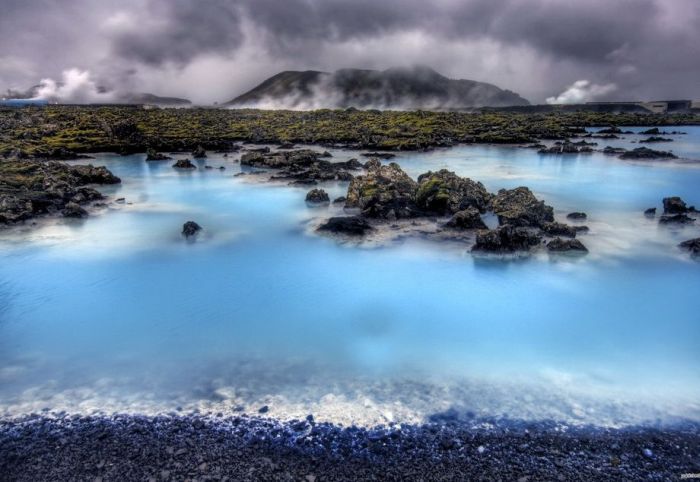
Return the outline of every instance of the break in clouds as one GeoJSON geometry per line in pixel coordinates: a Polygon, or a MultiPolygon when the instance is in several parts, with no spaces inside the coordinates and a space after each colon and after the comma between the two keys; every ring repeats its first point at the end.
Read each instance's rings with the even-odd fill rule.
{"type": "Polygon", "coordinates": [[[485,81],[516,92],[533,102],[583,102],[591,100],[648,100],[666,98],[699,98],[700,69],[700,3],[695,0],[593,0],[582,2],[563,0],[382,0],[138,0],[61,0],[2,0],[0,20],[0,89],[24,90],[41,82],[40,95],[57,96],[79,102],[107,101],[128,92],[151,92],[161,95],[185,97],[202,104],[229,100],[281,70],[334,70],[346,67],[381,69],[414,64],[426,64],[449,77],[485,81]]]}

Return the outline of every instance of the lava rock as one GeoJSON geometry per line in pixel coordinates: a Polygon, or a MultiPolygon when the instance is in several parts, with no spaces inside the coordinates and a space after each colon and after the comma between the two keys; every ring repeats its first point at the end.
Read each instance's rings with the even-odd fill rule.
{"type": "Polygon", "coordinates": [[[640,147],[629,151],[624,152],[620,155],[620,159],[675,159],[678,157],[671,152],[654,150],[646,147],[640,147]]]}
{"type": "Polygon", "coordinates": [[[188,238],[192,236],[195,236],[198,232],[202,230],[202,227],[194,221],[187,221],[183,226],[182,235],[188,238]]]}
{"type": "Polygon", "coordinates": [[[415,203],[420,210],[441,215],[455,213],[470,208],[475,208],[481,213],[485,212],[493,196],[486,189],[482,183],[458,176],[453,172],[444,169],[434,173],[429,172],[422,174],[418,177],[418,185],[415,197],[415,203]]]}
{"type": "Polygon", "coordinates": [[[665,138],[658,136],[651,136],[651,137],[638,141],[641,143],[652,143],[667,142],[671,142],[674,140],[670,138],[665,138]]]}
{"type": "Polygon", "coordinates": [[[491,210],[498,216],[499,224],[504,225],[527,227],[542,227],[545,223],[554,222],[553,208],[547,205],[542,201],[538,200],[530,190],[526,187],[520,187],[509,190],[501,189],[492,200],[491,205],[491,210]]]}
{"type": "Polygon", "coordinates": [[[344,196],[340,196],[333,200],[333,204],[338,204],[345,203],[346,201],[346,197],[344,196]]]}
{"type": "Polygon", "coordinates": [[[392,219],[413,217],[419,214],[414,202],[414,197],[418,184],[412,179],[395,162],[385,166],[373,164],[366,175],[355,177],[350,183],[347,194],[346,208],[359,208],[364,216],[375,218],[392,219]]]}
{"type": "Polygon", "coordinates": [[[456,212],[446,224],[448,227],[462,229],[487,229],[487,227],[483,221],[479,212],[476,208],[472,207],[456,212]]]}
{"type": "Polygon", "coordinates": [[[576,239],[570,239],[564,240],[560,238],[553,238],[547,245],[547,249],[551,252],[576,252],[585,253],[589,250],[584,246],[582,242],[576,239]]]}
{"type": "Polygon", "coordinates": [[[663,199],[664,214],[680,214],[687,213],[689,210],[685,202],[681,198],[676,196],[677,197],[668,197],[663,199]]]}
{"type": "Polygon", "coordinates": [[[513,253],[517,251],[527,251],[541,242],[541,237],[527,228],[507,225],[502,226],[495,230],[483,231],[478,234],[476,238],[476,242],[472,249],[475,252],[500,253],[513,253]]]}
{"type": "Polygon", "coordinates": [[[329,196],[325,190],[321,189],[312,189],[307,193],[306,198],[306,203],[317,204],[324,204],[330,202],[329,196]]]}
{"type": "Polygon", "coordinates": [[[587,214],[582,212],[573,212],[566,215],[567,219],[576,220],[583,220],[587,219],[587,214]]]}
{"type": "Polygon", "coordinates": [[[573,238],[575,237],[577,232],[575,228],[566,224],[561,223],[557,222],[550,222],[542,225],[542,231],[546,234],[550,236],[563,236],[573,238]]]}
{"type": "Polygon", "coordinates": [[[154,149],[152,148],[148,148],[146,152],[146,161],[160,161],[171,160],[172,158],[164,154],[158,152],[154,149]]]}
{"type": "Polygon", "coordinates": [[[181,169],[196,169],[196,166],[188,159],[182,159],[175,162],[172,167],[174,168],[181,169]]]}
{"type": "Polygon", "coordinates": [[[690,239],[679,244],[679,247],[686,250],[690,252],[692,256],[700,256],[700,238],[690,239]]]}
{"type": "Polygon", "coordinates": [[[385,159],[386,160],[394,158],[396,155],[392,153],[384,152],[368,152],[366,153],[362,153],[361,156],[366,157],[381,159],[385,159]]]}
{"type": "Polygon", "coordinates": [[[649,208],[644,211],[644,215],[648,217],[655,217],[657,209],[655,207],[653,208],[649,208]]]}
{"type": "Polygon", "coordinates": [[[75,202],[68,202],[62,212],[63,216],[69,218],[83,218],[88,216],[88,212],[75,202]]]}
{"type": "Polygon", "coordinates": [[[367,220],[360,216],[344,216],[342,217],[332,217],[318,228],[319,231],[327,231],[332,233],[349,235],[350,236],[362,236],[373,230],[373,229],[367,220]]]}
{"type": "Polygon", "coordinates": [[[662,215],[659,219],[659,223],[664,224],[686,224],[694,222],[696,220],[693,218],[691,218],[685,214],[676,214],[670,215],[662,215]]]}
{"type": "Polygon", "coordinates": [[[205,158],[207,157],[206,152],[206,151],[200,144],[192,153],[192,157],[196,159],[200,159],[205,158]]]}

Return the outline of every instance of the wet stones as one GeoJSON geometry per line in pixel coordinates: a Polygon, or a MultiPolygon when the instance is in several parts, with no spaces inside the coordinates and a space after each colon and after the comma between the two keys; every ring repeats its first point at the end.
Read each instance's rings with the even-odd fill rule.
{"type": "Polygon", "coordinates": [[[88,216],[88,212],[75,202],[68,202],[62,211],[62,215],[67,218],[83,218],[88,216]]]}
{"type": "Polygon", "coordinates": [[[588,252],[588,249],[584,246],[582,242],[576,239],[570,239],[564,240],[558,237],[553,239],[547,243],[547,247],[548,251],[553,252],[563,252],[586,253],[588,252]]]}
{"type": "Polygon", "coordinates": [[[473,207],[468,207],[470,208],[456,212],[446,224],[447,227],[458,229],[487,229],[486,223],[484,223],[478,210],[473,207]]]}
{"type": "Polygon", "coordinates": [[[468,178],[459,177],[453,172],[444,169],[434,173],[430,172],[418,176],[418,186],[415,196],[415,202],[418,209],[441,215],[450,214],[469,208],[474,208],[480,212],[485,212],[491,200],[492,196],[485,188],[482,183],[473,181],[468,178]]]}
{"type": "Polygon", "coordinates": [[[479,232],[476,238],[476,242],[472,249],[473,252],[499,253],[514,253],[518,251],[528,251],[533,247],[539,245],[541,241],[541,237],[528,228],[506,225],[493,230],[479,232]]]}
{"type": "Polygon", "coordinates": [[[694,257],[700,257],[700,238],[694,238],[696,239],[691,239],[683,242],[679,244],[680,248],[687,251],[694,257]]]}
{"type": "Polygon", "coordinates": [[[360,216],[343,216],[341,217],[332,217],[318,228],[319,231],[324,231],[337,234],[342,234],[350,236],[362,236],[373,230],[373,228],[366,219],[360,216]]]}
{"type": "Polygon", "coordinates": [[[322,189],[311,189],[307,194],[305,199],[307,203],[314,205],[326,204],[330,203],[330,198],[326,191],[322,189]]]}
{"type": "Polygon", "coordinates": [[[662,200],[664,209],[664,214],[680,214],[687,213],[689,210],[686,204],[680,197],[675,196],[673,197],[667,197],[662,200]]]}
{"type": "Polygon", "coordinates": [[[202,230],[202,227],[194,221],[188,221],[183,224],[182,233],[181,233],[185,238],[189,238],[196,235],[202,230]]]}
{"type": "Polygon", "coordinates": [[[189,170],[196,169],[196,166],[188,159],[180,159],[182,160],[178,160],[171,166],[174,168],[178,169],[189,170]]]}
{"type": "Polygon", "coordinates": [[[545,223],[554,222],[553,208],[545,204],[544,201],[539,201],[527,187],[519,187],[514,189],[508,190],[503,189],[498,192],[491,202],[491,210],[498,216],[499,224],[524,227],[542,227],[545,223]]]}
{"type": "Polygon", "coordinates": [[[158,152],[154,149],[152,148],[148,148],[146,152],[146,161],[160,161],[171,160],[172,158],[164,154],[158,152]]]}
{"type": "Polygon", "coordinates": [[[563,223],[555,222],[549,222],[542,225],[542,231],[550,236],[562,236],[572,238],[576,237],[577,232],[576,228],[563,223]]]}
{"type": "Polygon", "coordinates": [[[192,157],[195,159],[202,159],[207,157],[206,151],[200,144],[192,153],[192,157]]]}
{"type": "Polygon", "coordinates": [[[394,163],[384,166],[372,163],[366,175],[356,177],[351,181],[346,198],[346,208],[355,208],[360,210],[364,216],[391,220],[395,219],[412,217],[419,215],[414,202],[414,197],[418,184],[403,171],[398,164],[394,163]]]}
{"type": "Polygon", "coordinates": [[[582,212],[573,212],[566,215],[567,219],[579,221],[588,219],[587,218],[587,214],[582,212]]]}
{"type": "Polygon", "coordinates": [[[646,147],[640,147],[629,151],[626,151],[619,156],[620,159],[632,160],[635,159],[675,159],[678,157],[671,152],[654,150],[646,147]]]}

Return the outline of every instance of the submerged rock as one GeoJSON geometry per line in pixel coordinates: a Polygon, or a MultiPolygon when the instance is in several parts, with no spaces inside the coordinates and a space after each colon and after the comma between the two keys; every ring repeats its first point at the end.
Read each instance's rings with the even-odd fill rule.
{"type": "Polygon", "coordinates": [[[146,161],[160,161],[171,160],[172,158],[164,154],[158,152],[154,149],[152,148],[148,148],[146,152],[146,161]]]}
{"type": "Polygon", "coordinates": [[[200,225],[193,221],[188,221],[183,224],[182,235],[188,238],[197,234],[197,233],[203,229],[200,225]]]}
{"type": "Polygon", "coordinates": [[[541,242],[541,237],[527,228],[508,225],[499,227],[495,230],[483,231],[478,234],[476,238],[476,243],[471,250],[475,252],[498,253],[513,253],[517,251],[527,251],[541,242]]]}
{"type": "Polygon", "coordinates": [[[419,214],[414,202],[414,197],[418,184],[403,171],[398,164],[392,163],[386,166],[374,165],[368,170],[366,175],[355,177],[351,182],[347,193],[346,208],[359,208],[364,216],[375,218],[392,219],[413,217],[419,214]]]}
{"type": "Polygon", "coordinates": [[[679,244],[679,247],[690,252],[692,256],[697,257],[695,256],[700,256],[700,238],[690,239],[679,244]]]}
{"type": "Polygon", "coordinates": [[[514,189],[508,190],[503,189],[498,192],[491,202],[491,210],[498,216],[499,224],[504,225],[527,227],[541,227],[546,223],[554,221],[553,208],[536,198],[529,188],[525,187],[519,187],[514,189]]]}
{"type": "Polygon", "coordinates": [[[307,203],[316,204],[325,204],[330,202],[329,196],[325,190],[321,189],[311,189],[307,194],[305,198],[307,203]]]}
{"type": "Polygon", "coordinates": [[[486,223],[484,223],[478,210],[472,206],[468,208],[457,212],[452,217],[446,224],[448,227],[460,229],[487,229],[486,223]]]}
{"type": "Polygon", "coordinates": [[[576,236],[577,230],[573,227],[566,224],[561,223],[557,222],[549,222],[542,225],[542,231],[550,236],[563,236],[573,238],[576,236]]]}
{"type": "Polygon", "coordinates": [[[624,148],[618,147],[607,146],[602,150],[603,154],[608,155],[618,155],[626,153],[628,151],[624,148]]]}
{"type": "Polygon", "coordinates": [[[332,201],[334,205],[335,204],[341,204],[346,202],[346,197],[344,196],[340,196],[338,197],[332,201]]]}
{"type": "Polygon", "coordinates": [[[620,155],[620,159],[676,159],[677,156],[670,152],[664,151],[659,151],[655,150],[645,147],[640,147],[629,151],[624,152],[620,155]]]}
{"type": "Polygon", "coordinates": [[[686,224],[694,222],[696,220],[693,218],[691,218],[685,214],[675,214],[671,215],[671,214],[668,215],[664,214],[659,219],[659,223],[664,224],[686,224]]]}
{"type": "Polygon", "coordinates": [[[33,218],[40,215],[62,212],[68,217],[84,217],[88,213],[79,205],[102,199],[102,194],[87,185],[92,184],[115,184],[122,181],[104,167],[96,167],[89,165],[72,166],[52,161],[5,160],[0,165],[0,224],[12,224],[33,218]]]}
{"type": "Polygon", "coordinates": [[[689,210],[686,204],[680,197],[675,196],[673,197],[668,197],[663,199],[664,214],[680,214],[687,213],[689,210]]]}
{"type": "Polygon", "coordinates": [[[74,218],[83,218],[88,216],[88,212],[75,202],[69,202],[62,211],[63,217],[74,218]]]}
{"type": "Polygon", "coordinates": [[[183,159],[176,161],[172,166],[173,168],[182,169],[196,169],[196,166],[188,159],[183,159]]]}
{"type": "Polygon", "coordinates": [[[327,231],[332,233],[349,235],[350,236],[361,236],[373,230],[372,226],[368,222],[367,220],[360,216],[345,216],[341,217],[332,217],[318,228],[319,231],[327,231]]]}
{"type": "Polygon", "coordinates": [[[381,159],[385,159],[386,160],[394,158],[396,156],[394,153],[384,152],[368,152],[366,153],[362,153],[361,156],[366,157],[381,159]]]}
{"type": "Polygon", "coordinates": [[[567,219],[576,220],[583,220],[587,219],[587,214],[583,212],[573,212],[566,215],[567,219]]]}
{"type": "Polygon", "coordinates": [[[208,157],[207,156],[206,151],[200,144],[192,153],[192,157],[196,159],[200,159],[208,157]]]}
{"type": "Polygon", "coordinates": [[[564,240],[560,238],[553,238],[547,245],[547,249],[552,252],[576,252],[587,253],[588,249],[584,246],[582,242],[576,239],[570,239],[564,240]]]}
{"type": "Polygon", "coordinates": [[[638,141],[641,143],[652,143],[667,142],[671,142],[674,140],[670,138],[665,138],[657,136],[651,136],[651,137],[638,141]]]}
{"type": "Polygon", "coordinates": [[[440,215],[453,214],[468,208],[474,208],[482,213],[486,211],[492,196],[480,182],[476,182],[470,179],[457,176],[454,172],[444,169],[434,173],[430,172],[418,176],[418,185],[415,197],[415,203],[419,209],[440,215]]]}
{"type": "Polygon", "coordinates": [[[347,171],[360,169],[361,165],[355,158],[345,162],[331,162],[323,158],[325,155],[309,149],[299,149],[299,150],[271,152],[258,150],[246,152],[241,158],[241,166],[247,166],[279,170],[271,179],[276,180],[289,180],[297,184],[312,184],[316,181],[330,181],[334,180],[349,181],[354,177],[347,171]]]}
{"type": "Polygon", "coordinates": [[[644,215],[648,217],[655,217],[657,209],[654,206],[653,208],[649,208],[644,211],[644,215]]]}

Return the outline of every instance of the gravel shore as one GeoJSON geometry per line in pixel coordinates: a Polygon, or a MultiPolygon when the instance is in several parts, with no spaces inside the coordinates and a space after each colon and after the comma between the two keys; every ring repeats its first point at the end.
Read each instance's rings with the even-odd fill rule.
{"type": "Polygon", "coordinates": [[[311,415],[305,420],[282,422],[267,418],[182,415],[149,417],[134,415],[97,416],[35,415],[13,420],[0,421],[0,481],[85,480],[100,481],[153,480],[293,480],[309,482],[331,480],[558,480],[680,480],[681,474],[700,473],[700,425],[684,424],[668,428],[638,428],[614,429],[565,427],[554,423],[530,423],[507,420],[455,421],[447,415],[420,426],[394,425],[370,429],[315,423],[311,415]]]}

